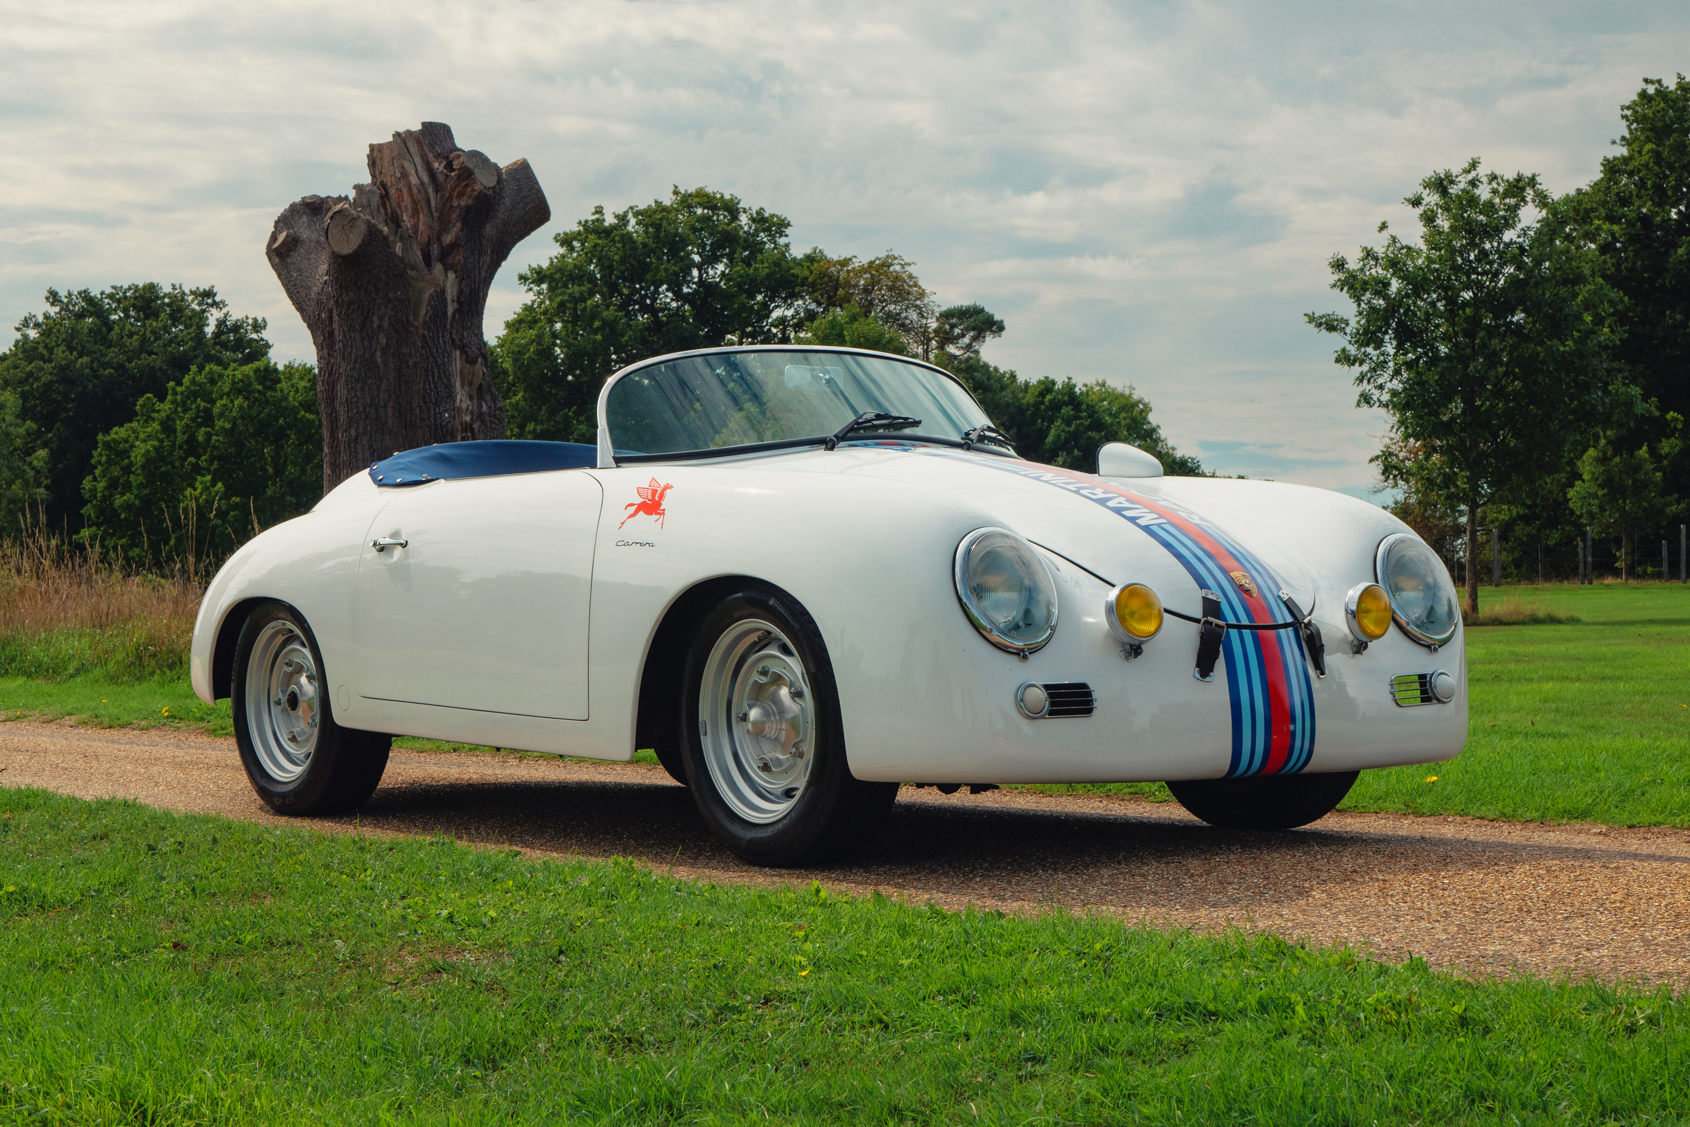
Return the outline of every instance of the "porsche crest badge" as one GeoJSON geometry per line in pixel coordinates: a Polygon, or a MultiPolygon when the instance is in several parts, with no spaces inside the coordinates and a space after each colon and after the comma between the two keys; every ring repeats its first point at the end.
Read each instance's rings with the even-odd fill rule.
{"type": "Polygon", "coordinates": [[[1240,590],[1248,597],[1253,597],[1257,595],[1257,587],[1247,573],[1242,571],[1234,571],[1229,573],[1231,577],[1240,590]]]}

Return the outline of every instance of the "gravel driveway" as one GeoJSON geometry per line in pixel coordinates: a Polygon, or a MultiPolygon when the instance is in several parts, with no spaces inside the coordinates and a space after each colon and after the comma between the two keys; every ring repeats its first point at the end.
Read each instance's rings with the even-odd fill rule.
{"type": "MultiPolygon", "coordinates": [[[[794,874],[747,867],[718,846],[695,813],[687,793],[657,768],[490,754],[394,753],[382,786],[358,818],[364,830],[438,835],[548,855],[629,856],[679,876],[758,884],[823,882],[830,889],[862,893],[876,889],[915,901],[1029,912],[1057,907],[1202,930],[1232,925],[1321,942],[1344,941],[1390,959],[1418,953],[1430,962],[1480,973],[1521,970],[1690,984],[1690,831],[1490,822],[1466,818],[1334,813],[1306,830],[1278,834],[1225,832],[1203,826],[1174,805],[1092,796],[1052,797],[1016,790],[944,797],[931,790],[904,790],[883,836],[851,865],[794,874]]],[[[13,721],[0,726],[0,785],[41,787],[86,798],[122,796],[174,810],[334,829],[351,826],[351,817],[304,822],[276,817],[258,802],[241,771],[233,741],[180,731],[121,731],[13,721]]]]}

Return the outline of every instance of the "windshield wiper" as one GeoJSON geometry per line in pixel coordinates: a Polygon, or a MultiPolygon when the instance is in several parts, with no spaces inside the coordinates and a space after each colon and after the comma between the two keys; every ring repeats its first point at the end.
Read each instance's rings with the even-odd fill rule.
{"type": "Polygon", "coordinates": [[[861,412],[856,417],[825,440],[824,446],[828,451],[834,450],[839,442],[854,432],[903,429],[922,425],[922,420],[910,416],[870,410],[861,412]]]}
{"type": "Polygon", "coordinates": [[[961,437],[963,444],[961,449],[968,450],[975,444],[980,443],[998,446],[1015,453],[1014,448],[1009,440],[1009,436],[993,425],[988,423],[968,429],[961,437]]]}

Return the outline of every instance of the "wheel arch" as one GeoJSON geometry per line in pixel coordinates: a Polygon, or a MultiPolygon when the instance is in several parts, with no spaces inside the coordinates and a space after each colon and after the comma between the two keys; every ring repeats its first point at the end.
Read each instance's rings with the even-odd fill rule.
{"type": "Polygon", "coordinates": [[[258,606],[271,602],[281,602],[293,609],[292,605],[283,600],[255,596],[242,599],[230,607],[216,633],[211,660],[213,695],[215,700],[231,696],[234,661],[240,635],[247,620],[258,606]]]}
{"type": "Polygon", "coordinates": [[[736,574],[701,580],[679,594],[669,605],[654,631],[641,667],[635,726],[635,750],[650,748],[657,750],[676,750],[678,714],[675,701],[691,642],[703,620],[727,592],[750,583],[765,587],[799,601],[780,585],[754,576],[736,574]]]}

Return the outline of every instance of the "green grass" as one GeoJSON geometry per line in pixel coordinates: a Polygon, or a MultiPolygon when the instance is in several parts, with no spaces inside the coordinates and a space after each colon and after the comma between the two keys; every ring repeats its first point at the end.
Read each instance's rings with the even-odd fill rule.
{"type": "MultiPolygon", "coordinates": [[[[1679,584],[1507,587],[1506,595],[1555,615],[1576,615],[1578,624],[1471,627],[1467,636],[1472,716],[1467,749],[1450,763],[1364,772],[1343,808],[1525,820],[1576,821],[1640,825],[1690,825],[1690,590],[1679,584]]],[[[1481,590],[1481,604],[1501,602],[1493,588],[1481,590]]]]}
{"type": "Polygon", "coordinates": [[[185,726],[199,728],[221,736],[233,734],[228,700],[209,707],[197,698],[185,680],[161,678],[123,683],[92,674],[57,682],[17,676],[0,676],[0,719],[52,719],[69,716],[83,723],[101,727],[132,727],[185,726]]]}
{"type": "Polygon", "coordinates": [[[442,841],[326,835],[20,790],[0,792],[0,1122],[43,1124],[610,1122],[976,1122],[1537,1123],[1682,1122],[1690,1052],[1690,998],[1665,990],[1523,978],[1480,982],[1274,938],[1172,933],[1059,914],[1035,920],[829,896],[824,891],[727,888],[669,879],[624,862],[535,862],[442,841]]]}

